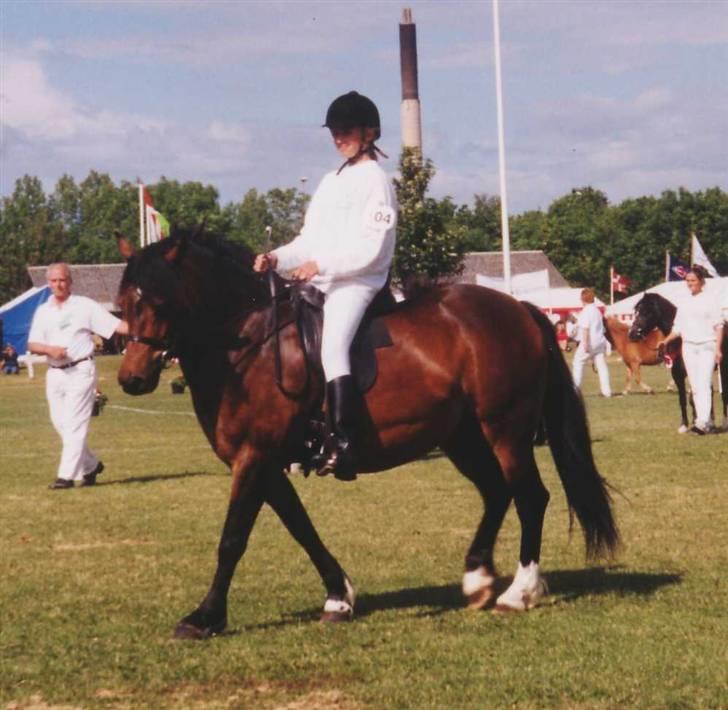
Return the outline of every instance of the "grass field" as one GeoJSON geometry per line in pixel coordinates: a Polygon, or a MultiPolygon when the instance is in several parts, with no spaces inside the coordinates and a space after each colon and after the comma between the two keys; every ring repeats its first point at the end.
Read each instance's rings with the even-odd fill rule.
{"type": "MultiPolygon", "coordinates": [[[[659,394],[602,399],[596,395],[596,375],[586,374],[585,391],[598,467],[621,492],[614,501],[625,545],[615,562],[586,566],[580,532],[569,535],[565,500],[547,449],[538,449],[539,465],[552,497],[546,520],[542,565],[552,592],[540,607],[522,616],[465,611],[460,591],[463,557],[481,513],[476,491],[438,454],[384,475],[361,477],[354,485],[313,477],[294,481],[325,542],[347,570],[359,592],[355,623],[330,627],[317,623],[324,591],[310,563],[269,509],[262,513],[230,591],[229,633],[207,642],[172,641],[174,624],[197,605],[210,583],[230,484],[227,471],[213,456],[191,413],[189,395],[171,396],[168,383],[177,372],[166,370],[158,392],[143,398],[125,397],[114,382],[118,358],[100,359],[101,387],[111,398],[102,415],[92,421],[91,444],[107,465],[96,488],[49,492],[60,450],[45,407],[42,366],[35,378],[0,376],[0,708],[545,708],[728,708],[728,436],[678,435],[677,395],[665,392],[667,371],[650,367],[643,373],[659,394]]],[[[495,556],[506,584],[517,563],[518,531],[514,510],[509,512],[495,556]]],[[[614,389],[621,385],[622,367],[610,364],[614,389]]]]}

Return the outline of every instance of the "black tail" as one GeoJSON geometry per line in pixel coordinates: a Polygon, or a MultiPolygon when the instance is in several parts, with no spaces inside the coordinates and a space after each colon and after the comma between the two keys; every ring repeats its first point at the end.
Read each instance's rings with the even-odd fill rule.
{"type": "Polygon", "coordinates": [[[541,330],[547,350],[548,363],[547,384],[544,406],[544,419],[549,444],[570,508],[576,515],[584,532],[587,554],[590,558],[606,553],[613,554],[619,545],[619,534],[611,507],[611,500],[606,483],[597,470],[593,457],[586,411],[580,394],[574,386],[572,377],[558,344],[553,326],[545,315],[536,307],[528,303],[524,303],[541,330]]]}

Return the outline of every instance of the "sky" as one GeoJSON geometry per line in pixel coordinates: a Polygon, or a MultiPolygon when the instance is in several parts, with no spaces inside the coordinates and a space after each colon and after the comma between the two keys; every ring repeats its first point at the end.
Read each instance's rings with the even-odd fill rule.
{"type": "MultiPolygon", "coordinates": [[[[436,169],[429,193],[439,199],[449,195],[457,204],[472,204],[474,194],[500,195],[492,0],[331,1],[223,0],[0,0],[0,196],[12,195],[16,179],[26,174],[40,178],[48,194],[64,173],[80,181],[92,170],[109,174],[114,181],[197,181],[217,187],[222,205],[240,201],[249,189],[296,188],[311,192],[324,174],[340,164],[327,131],[321,127],[329,102],[354,88],[377,102],[383,121],[384,170],[396,174],[401,138],[399,120],[401,96],[398,25],[407,6],[416,22],[424,152],[436,169]]],[[[695,191],[717,186],[728,190],[728,0],[500,0],[500,14],[507,198],[510,214],[548,207],[553,200],[587,184],[606,193],[611,203],[682,187],[695,191]]]]}

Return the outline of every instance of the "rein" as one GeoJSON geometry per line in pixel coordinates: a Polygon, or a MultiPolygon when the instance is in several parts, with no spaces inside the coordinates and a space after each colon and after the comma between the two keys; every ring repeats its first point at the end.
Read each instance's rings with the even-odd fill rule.
{"type": "Polygon", "coordinates": [[[273,269],[269,268],[266,273],[272,301],[271,307],[272,311],[271,317],[272,333],[263,339],[264,343],[269,337],[273,337],[274,360],[275,372],[275,382],[281,392],[286,396],[292,398],[296,398],[300,397],[308,390],[310,383],[310,371],[308,359],[304,354],[305,371],[306,373],[305,381],[301,389],[297,392],[287,389],[283,383],[283,368],[282,359],[280,351],[280,330],[284,327],[279,325],[277,301],[278,297],[277,288],[273,269]]]}

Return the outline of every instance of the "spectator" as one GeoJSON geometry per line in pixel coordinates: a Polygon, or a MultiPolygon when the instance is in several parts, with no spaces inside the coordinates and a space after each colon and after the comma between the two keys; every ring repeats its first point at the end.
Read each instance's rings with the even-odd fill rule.
{"type": "Polygon", "coordinates": [[[2,357],[3,363],[2,367],[4,374],[19,374],[18,354],[14,347],[10,343],[6,343],[2,350],[2,357]]]}
{"type": "Polygon", "coordinates": [[[46,393],[52,422],[62,441],[62,452],[56,480],[48,487],[55,490],[73,488],[76,480],[83,486],[95,485],[97,475],[103,471],[104,465],[87,446],[86,441],[95,398],[97,377],[94,359],[93,332],[108,338],[114,333],[128,334],[128,324],[116,318],[90,298],[71,295],[72,280],[69,266],[62,262],[48,266],[47,281],[53,296],[36,310],[29,335],[28,348],[30,352],[47,356],[49,366],[46,381],[46,393]]]}
{"type": "Polygon", "coordinates": [[[706,273],[701,266],[693,265],[684,278],[691,296],[678,307],[672,331],[664,340],[664,345],[677,338],[682,336],[682,355],[691,389],[696,412],[696,419],[691,431],[700,435],[708,433],[712,406],[712,376],[715,365],[721,363],[722,355],[723,319],[718,301],[704,291],[706,273]]]}
{"type": "Polygon", "coordinates": [[[606,360],[607,342],[602,314],[594,302],[595,298],[594,291],[590,288],[584,288],[581,293],[581,301],[584,306],[577,319],[577,328],[579,343],[573,360],[573,377],[576,388],[581,388],[584,364],[592,359],[598,373],[601,393],[605,397],[611,397],[611,388],[606,360]]]}

